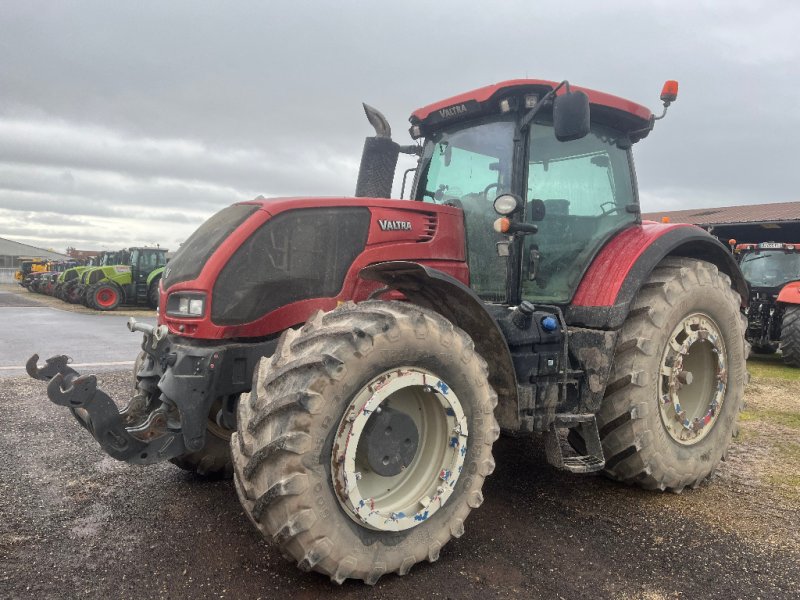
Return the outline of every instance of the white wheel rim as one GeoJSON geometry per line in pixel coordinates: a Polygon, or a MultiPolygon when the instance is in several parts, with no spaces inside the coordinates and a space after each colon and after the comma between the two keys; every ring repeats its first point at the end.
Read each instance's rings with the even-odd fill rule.
{"type": "Polygon", "coordinates": [[[467,420],[457,396],[448,384],[429,372],[418,368],[402,367],[382,374],[371,381],[358,392],[345,410],[336,433],[331,457],[333,485],[340,503],[350,517],[362,526],[379,531],[402,531],[423,523],[444,506],[454,489],[461,473],[467,449],[468,433],[467,420]],[[370,470],[359,447],[365,427],[371,416],[380,412],[382,406],[404,413],[413,420],[419,434],[419,442],[413,460],[397,475],[385,477],[370,470]]]}
{"type": "Polygon", "coordinates": [[[716,323],[707,314],[695,313],[684,318],[671,334],[662,358],[659,380],[659,404],[662,423],[672,439],[683,445],[692,445],[704,439],[712,429],[720,414],[727,385],[726,350],[724,340],[716,323]]]}

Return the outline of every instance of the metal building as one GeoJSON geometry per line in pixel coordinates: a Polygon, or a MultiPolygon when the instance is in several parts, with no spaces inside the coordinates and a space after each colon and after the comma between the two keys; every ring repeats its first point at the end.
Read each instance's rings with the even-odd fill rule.
{"type": "Polygon", "coordinates": [[[20,266],[21,258],[39,258],[53,260],[64,260],[69,259],[67,255],[29,245],[4,238],[0,238],[0,283],[10,283],[14,282],[14,273],[20,266]]]}
{"type": "Polygon", "coordinates": [[[752,205],[704,208],[685,210],[652,212],[644,214],[642,218],[660,222],[666,216],[672,223],[691,223],[704,228],[724,242],[734,239],[741,243],[757,243],[770,241],[790,243],[800,241],[800,202],[784,202],[752,205]]]}

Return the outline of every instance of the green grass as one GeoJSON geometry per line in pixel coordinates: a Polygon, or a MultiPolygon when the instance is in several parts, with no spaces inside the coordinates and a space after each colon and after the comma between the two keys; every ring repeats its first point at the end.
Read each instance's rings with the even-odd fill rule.
{"type": "Polygon", "coordinates": [[[797,463],[800,463],[800,444],[796,443],[788,442],[790,443],[780,444],[779,443],[778,448],[783,455],[797,463]]]}
{"type": "Polygon", "coordinates": [[[747,367],[752,377],[778,379],[793,381],[800,381],[800,368],[789,367],[783,364],[780,355],[751,355],[747,363],[747,367]]]}
{"type": "Polygon", "coordinates": [[[800,475],[782,474],[771,474],[763,478],[763,481],[773,486],[778,486],[780,495],[790,500],[795,500],[800,499],[800,475]]]}
{"type": "Polygon", "coordinates": [[[739,417],[739,421],[743,422],[752,421],[767,421],[772,423],[782,425],[794,429],[800,429],[800,412],[788,412],[773,410],[745,410],[740,413],[739,417]]]}

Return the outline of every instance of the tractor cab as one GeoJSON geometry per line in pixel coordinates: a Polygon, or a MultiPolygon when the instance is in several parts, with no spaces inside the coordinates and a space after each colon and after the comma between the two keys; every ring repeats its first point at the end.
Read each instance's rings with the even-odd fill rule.
{"type": "Polygon", "coordinates": [[[166,250],[159,248],[136,247],[130,249],[130,264],[133,270],[136,283],[146,282],[148,275],[154,270],[166,264],[166,250]]]}
{"type": "Polygon", "coordinates": [[[783,286],[794,281],[800,281],[800,244],[788,244],[773,242],[765,242],[758,244],[739,244],[735,250],[740,256],[740,267],[751,288],[752,293],[770,294],[777,296],[783,286]]]}
{"type": "Polygon", "coordinates": [[[411,118],[411,136],[424,137],[413,195],[417,201],[456,206],[464,211],[471,288],[485,301],[516,304],[521,300],[552,304],[568,304],[590,263],[603,245],[619,231],[641,221],[630,146],[648,133],[654,119],[649,109],[603,93],[573,87],[570,91],[553,82],[522,80],[489,86],[415,111],[411,118]],[[504,231],[494,231],[498,216],[505,216],[504,231]],[[568,127],[568,136],[558,130],[568,127]]]}

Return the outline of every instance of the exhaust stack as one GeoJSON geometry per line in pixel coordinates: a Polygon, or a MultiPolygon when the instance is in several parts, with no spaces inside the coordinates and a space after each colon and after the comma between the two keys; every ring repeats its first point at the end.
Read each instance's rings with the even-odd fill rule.
{"type": "Polygon", "coordinates": [[[367,137],[364,144],[355,193],[356,197],[390,198],[395,170],[400,150],[400,146],[391,139],[391,128],[386,118],[376,109],[364,103],[363,106],[368,120],[375,130],[375,136],[367,137]]]}

